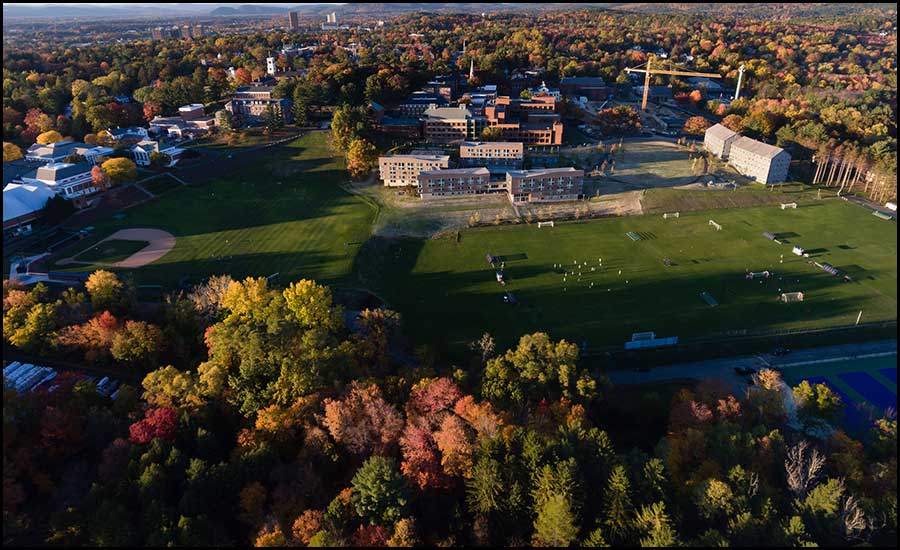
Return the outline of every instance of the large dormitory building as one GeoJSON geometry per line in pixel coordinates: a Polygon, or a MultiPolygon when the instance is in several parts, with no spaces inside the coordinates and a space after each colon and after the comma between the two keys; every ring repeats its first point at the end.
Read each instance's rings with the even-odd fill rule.
{"type": "Polygon", "coordinates": [[[705,131],[704,146],[706,150],[732,166],[740,173],[758,182],[768,184],[783,182],[787,179],[791,156],[781,148],[764,143],[741,135],[720,124],[716,124],[705,131]]]}

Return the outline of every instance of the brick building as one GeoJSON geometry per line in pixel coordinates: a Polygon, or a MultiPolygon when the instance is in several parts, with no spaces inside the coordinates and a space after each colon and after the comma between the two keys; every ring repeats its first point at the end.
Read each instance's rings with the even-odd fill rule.
{"type": "Polygon", "coordinates": [[[491,167],[506,167],[514,169],[518,169],[522,167],[524,156],[524,144],[520,142],[462,142],[460,146],[460,164],[465,167],[476,167],[480,166],[491,167]]]}
{"type": "Polygon", "coordinates": [[[476,139],[486,124],[485,118],[477,117],[464,105],[457,107],[441,107],[427,109],[424,113],[424,132],[426,140],[433,143],[451,143],[476,139]]]}

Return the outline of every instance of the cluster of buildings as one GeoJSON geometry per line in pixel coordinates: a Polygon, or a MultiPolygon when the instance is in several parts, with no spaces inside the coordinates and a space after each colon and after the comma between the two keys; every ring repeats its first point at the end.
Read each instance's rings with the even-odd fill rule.
{"type": "Polygon", "coordinates": [[[447,97],[453,95],[453,87],[430,82],[427,90],[415,92],[398,107],[396,116],[388,116],[380,105],[370,103],[370,111],[375,127],[385,133],[414,138],[422,138],[429,143],[446,144],[477,140],[486,128],[497,128],[499,139],[537,146],[561,145],[563,137],[563,123],[559,108],[559,97],[546,93],[527,99],[498,96],[494,86],[480,88],[474,92],[464,94],[455,105],[451,106],[447,97]]]}
{"type": "MultiPolygon", "coordinates": [[[[497,85],[484,85],[458,95],[459,80],[452,77],[437,77],[402,101],[390,116],[383,107],[375,103],[369,104],[369,114],[375,128],[381,132],[442,146],[459,144],[459,162],[451,164],[450,156],[442,152],[415,150],[408,154],[383,156],[379,158],[380,177],[386,187],[415,187],[421,199],[505,193],[513,203],[576,200],[584,196],[583,184],[584,172],[571,167],[523,169],[526,148],[557,146],[563,144],[563,126],[561,103],[564,96],[583,96],[606,99],[613,91],[600,77],[563,78],[559,88],[549,88],[541,78],[543,70],[519,71],[510,78],[519,97],[498,94],[497,85]],[[483,139],[488,129],[492,129],[490,141],[483,139]]],[[[469,80],[474,76],[474,63],[470,68],[469,80]]]]}
{"type": "Polygon", "coordinates": [[[790,154],[781,148],[764,143],[741,135],[720,124],[716,124],[705,131],[704,146],[707,151],[732,166],[741,174],[758,182],[768,184],[786,181],[791,158],[790,154]]]}
{"type": "Polygon", "coordinates": [[[201,24],[188,25],[186,24],[181,26],[175,25],[171,27],[156,27],[151,30],[152,40],[179,39],[186,39],[188,40],[201,37],[205,35],[205,27],[201,24]]]}
{"type": "Polygon", "coordinates": [[[70,201],[77,208],[83,208],[90,205],[95,195],[102,191],[93,181],[92,168],[115,154],[127,156],[140,166],[150,166],[153,154],[158,153],[166,155],[170,167],[178,162],[184,150],[179,144],[205,134],[215,128],[215,119],[205,115],[202,103],[179,107],[179,117],[156,117],[149,124],[149,128],[138,127],[110,128],[98,133],[98,141],[105,145],[94,145],[66,140],[48,144],[34,144],[25,151],[24,159],[4,164],[3,223],[4,230],[25,226],[38,219],[48,200],[59,195],[70,201]]]}
{"type": "Polygon", "coordinates": [[[450,167],[450,155],[430,153],[426,151],[413,151],[409,154],[383,156],[379,158],[379,172],[384,185],[394,187],[416,187],[419,196],[424,199],[495,193],[506,193],[512,202],[537,202],[575,200],[583,196],[583,182],[584,172],[570,167],[560,168],[522,169],[524,162],[524,144],[520,142],[492,142],[466,141],[459,144],[459,167],[450,167]]]}

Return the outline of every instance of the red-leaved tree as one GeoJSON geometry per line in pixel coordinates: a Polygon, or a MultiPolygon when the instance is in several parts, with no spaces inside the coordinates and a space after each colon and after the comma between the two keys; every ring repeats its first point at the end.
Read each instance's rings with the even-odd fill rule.
{"type": "Polygon", "coordinates": [[[166,407],[148,409],[145,414],[145,418],[131,425],[129,429],[131,443],[144,444],[155,438],[159,438],[171,441],[176,433],[178,421],[177,415],[173,409],[166,407]]]}

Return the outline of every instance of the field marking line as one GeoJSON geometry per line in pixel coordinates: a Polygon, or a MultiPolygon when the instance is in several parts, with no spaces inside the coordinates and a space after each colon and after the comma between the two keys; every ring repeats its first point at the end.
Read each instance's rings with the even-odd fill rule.
{"type": "Polygon", "coordinates": [[[801,366],[851,360],[874,358],[896,355],[898,351],[890,351],[886,352],[880,352],[858,355],[829,358],[776,365],[775,366],[779,368],[801,366]]]}

